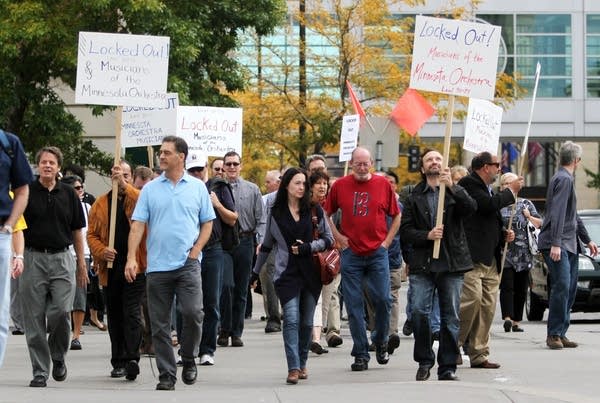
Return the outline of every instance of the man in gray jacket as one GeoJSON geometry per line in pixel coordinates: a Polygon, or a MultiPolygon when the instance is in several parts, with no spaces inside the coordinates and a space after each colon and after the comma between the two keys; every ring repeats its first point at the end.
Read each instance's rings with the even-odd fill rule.
{"type": "Polygon", "coordinates": [[[598,251],[596,244],[591,240],[583,224],[577,214],[577,203],[574,186],[574,174],[581,158],[583,148],[579,145],[567,140],[560,148],[559,155],[561,165],[550,181],[546,197],[546,214],[538,240],[538,247],[541,252],[548,267],[550,285],[549,310],[547,325],[547,337],[546,344],[550,349],[575,348],[578,344],[568,339],[566,335],[570,322],[570,311],[574,301],[577,288],[578,270],[578,237],[587,245],[592,255],[597,255],[598,251]]]}

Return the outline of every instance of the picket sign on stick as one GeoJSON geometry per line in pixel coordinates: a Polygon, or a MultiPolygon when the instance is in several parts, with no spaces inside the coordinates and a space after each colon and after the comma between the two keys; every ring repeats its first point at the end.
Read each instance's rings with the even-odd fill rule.
{"type": "MultiPolygon", "coordinates": [[[[539,61],[536,67],[536,71],[534,88],[533,92],[528,123],[525,136],[523,142],[521,149],[521,158],[519,164],[518,173],[518,177],[522,177],[523,173],[525,157],[527,152],[528,141],[533,114],[541,68],[539,61]]],[[[506,258],[508,246],[508,242],[505,242],[502,255],[500,269],[500,278],[502,274],[506,258]]],[[[515,202],[512,206],[511,212],[508,224],[507,229],[511,230],[514,216],[516,215],[516,210],[517,202],[515,199],[515,202]]]]}
{"type": "Polygon", "coordinates": [[[149,167],[150,169],[154,169],[154,151],[152,146],[150,145],[147,146],[148,159],[149,163],[149,167]]]}
{"type": "MultiPolygon", "coordinates": [[[[109,225],[109,243],[108,248],[114,249],[115,235],[116,216],[118,192],[118,180],[114,179],[112,182],[112,187],[111,210],[109,225]]],[[[121,139],[122,117],[122,106],[120,106],[116,109],[115,138],[114,166],[120,164],[121,154],[121,139]]],[[[107,268],[113,268],[113,261],[107,261],[107,268]]]]}
{"type": "MultiPolygon", "coordinates": [[[[444,137],[443,164],[443,169],[448,167],[452,129],[452,125],[455,95],[450,95],[449,97],[447,118],[444,137]]],[[[445,184],[440,182],[438,201],[436,220],[436,227],[443,225],[444,202],[445,194],[445,184]]],[[[441,240],[437,238],[434,242],[433,256],[434,260],[439,258],[441,240]]]]}

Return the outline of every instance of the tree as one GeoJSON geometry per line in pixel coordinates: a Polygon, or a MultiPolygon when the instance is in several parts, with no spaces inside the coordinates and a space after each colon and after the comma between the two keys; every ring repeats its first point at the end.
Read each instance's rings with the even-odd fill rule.
{"type": "MultiPolygon", "coordinates": [[[[192,1],[126,0],[94,0],[16,1],[0,0],[0,126],[18,134],[28,152],[34,152],[41,146],[48,144],[59,146],[65,154],[65,160],[98,170],[105,170],[111,165],[111,158],[82,137],[82,125],[66,108],[59,92],[64,85],[71,88],[75,87],[78,32],[83,31],[161,35],[171,37],[168,90],[179,93],[180,104],[231,106],[236,102],[225,93],[241,89],[245,82],[240,65],[230,54],[237,45],[240,32],[250,29],[261,35],[269,34],[285,14],[285,3],[280,0],[214,0],[192,1]]],[[[91,107],[96,114],[102,113],[106,107],[91,107]]]]}
{"type": "MultiPolygon", "coordinates": [[[[382,116],[387,115],[400,95],[405,91],[409,83],[413,36],[414,17],[410,12],[410,7],[425,3],[425,0],[334,0],[326,2],[312,2],[305,14],[295,13],[288,29],[280,29],[274,37],[254,36],[255,46],[246,47],[248,59],[259,53],[257,69],[249,71],[251,85],[246,93],[233,95],[243,105],[245,117],[244,141],[256,144],[257,153],[261,150],[285,154],[281,159],[297,165],[302,164],[307,154],[336,150],[343,115],[353,113],[347,94],[346,79],[362,94],[361,100],[368,114],[382,116]],[[307,33],[308,97],[305,105],[300,103],[298,91],[298,26],[306,25],[307,33]],[[303,121],[307,129],[303,137],[298,136],[298,121],[303,121]],[[391,5],[400,7],[402,15],[391,13],[391,5]],[[273,126],[273,112],[282,118],[273,126]]],[[[496,103],[506,107],[514,101],[515,77],[503,73],[498,76],[496,87],[496,103]]],[[[464,7],[451,6],[438,12],[441,15],[463,18],[473,13],[479,1],[473,0],[464,7]]],[[[435,93],[424,93],[431,104],[435,105],[439,120],[445,120],[448,112],[445,106],[446,95],[435,93]]],[[[455,117],[465,117],[468,98],[457,97],[455,117]]],[[[400,158],[402,177],[406,178],[406,158],[400,158]]],[[[404,146],[413,140],[403,133],[400,139],[404,146]]],[[[461,151],[453,146],[453,156],[461,151]]],[[[414,178],[409,175],[408,180],[418,180],[418,173],[414,178]]]]}

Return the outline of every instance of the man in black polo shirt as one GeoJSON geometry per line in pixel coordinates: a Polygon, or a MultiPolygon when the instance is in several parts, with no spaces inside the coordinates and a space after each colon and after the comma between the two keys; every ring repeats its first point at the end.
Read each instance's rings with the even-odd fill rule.
{"type": "Polygon", "coordinates": [[[73,188],[56,180],[62,164],[62,152],[56,147],[44,147],[35,155],[40,178],[30,185],[29,202],[24,214],[28,227],[24,232],[25,239],[24,270],[21,278],[19,291],[23,299],[23,314],[26,337],[33,369],[33,379],[30,383],[30,387],[45,387],[49,372],[51,359],[53,364],[52,377],[57,381],[66,380],[67,372],[64,360],[70,345],[70,312],[72,307],[76,283],[80,287],[86,287],[88,282],[87,271],[84,256],[81,228],[85,227],[85,217],[78,196],[73,188]],[[77,263],[67,248],[73,243],[77,257],[77,263]],[[46,329],[50,333],[46,339],[46,329]]]}

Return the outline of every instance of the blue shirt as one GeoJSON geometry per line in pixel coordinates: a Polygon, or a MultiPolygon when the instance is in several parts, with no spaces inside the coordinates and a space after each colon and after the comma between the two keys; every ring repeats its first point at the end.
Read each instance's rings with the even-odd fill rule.
{"type": "Polygon", "coordinates": [[[148,263],[147,272],[171,271],[181,268],[187,259],[189,251],[195,243],[199,235],[200,225],[216,218],[208,192],[203,182],[185,173],[175,186],[163,173],[160,177],[144,186],[142,190],[131,220],[143,222],[148,224],[147,250],[148,263]]]}
{"type": "Polygon", "coordinates": [[[17,136],[7,132],[5,132],[9,145],[13,149],[14,159],[11,159],[0,145],[0,218],[6,218],[11,214],[13,202],[9,195],[9,190],[18,188],[33,182],[33,174],[20,141],[17,136]]]}

